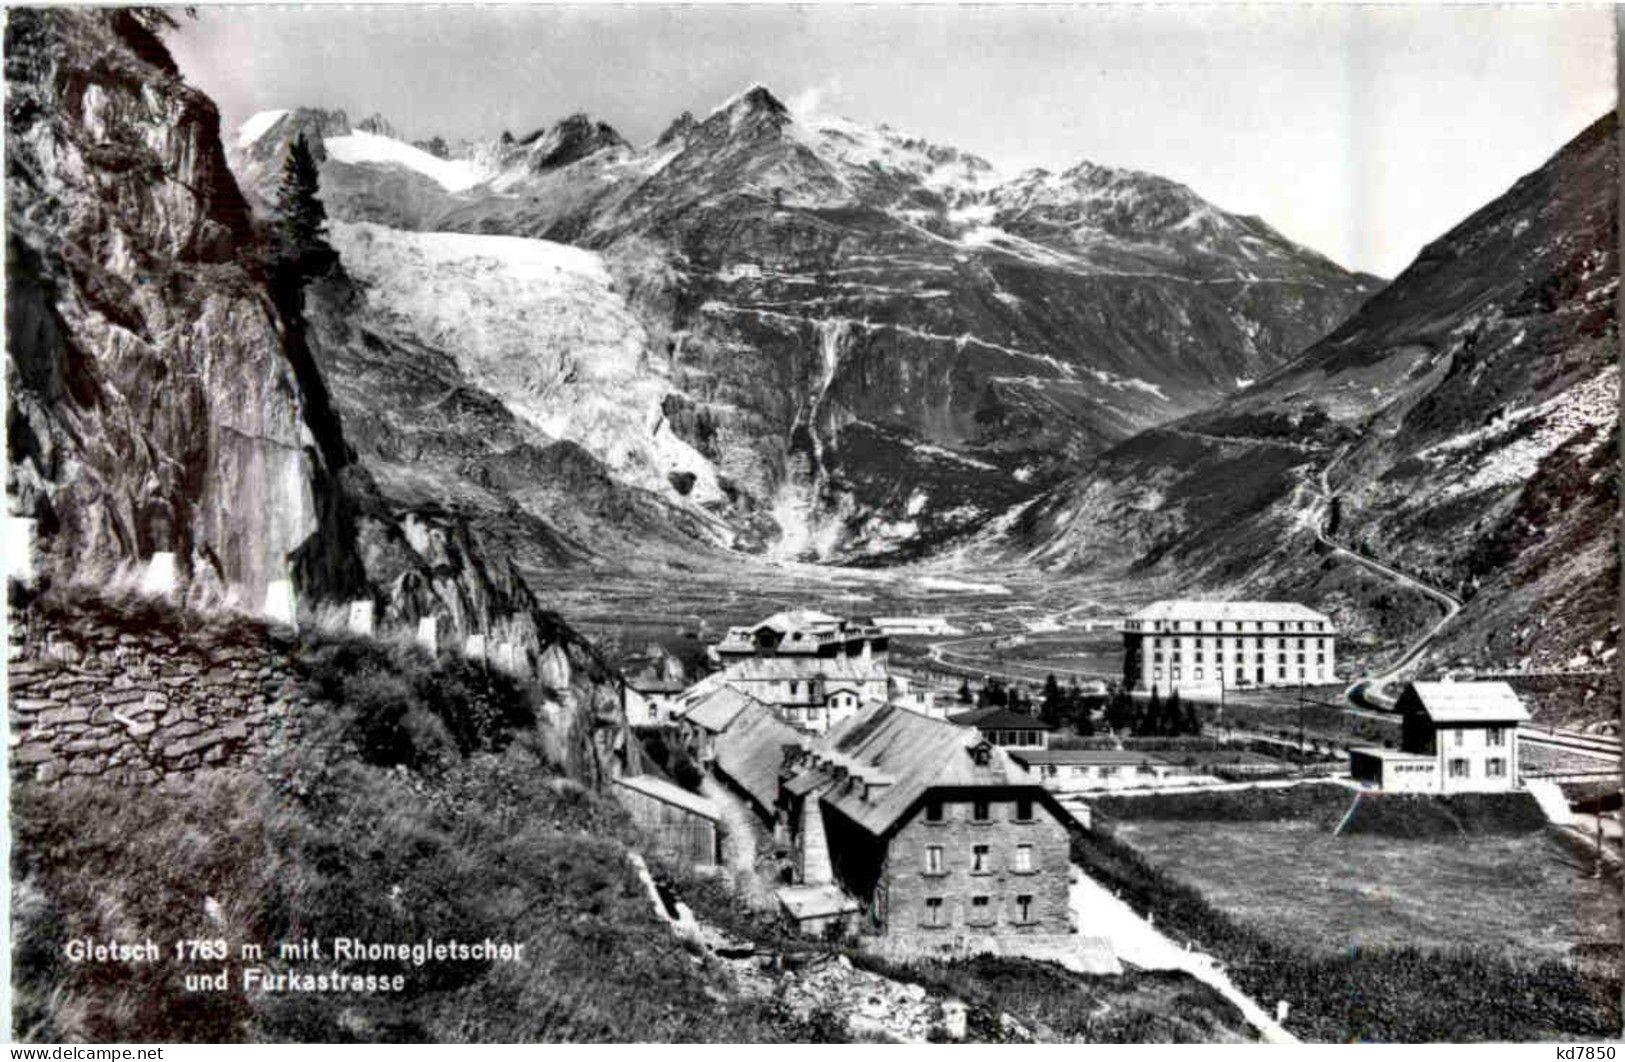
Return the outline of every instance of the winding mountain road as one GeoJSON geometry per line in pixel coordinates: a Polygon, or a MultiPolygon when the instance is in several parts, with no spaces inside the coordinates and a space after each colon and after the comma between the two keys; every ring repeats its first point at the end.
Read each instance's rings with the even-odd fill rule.
{"type": "MultiPolygon", "coordinates": [[[[1444,616],[1415,642],[1384,672],[1358,681],[1347,690],[1347,699],[1358,707],[1370,703],[1390,708],[1397,699],[1386,687],[1409,669],[1438,635],[1460,612],[1463,604],[1460,598],[1335,541],[1328,536],[1326,528],[1331,515],[1327,512],[1311,522],[1318,541],[1336,553],[1340,554],[1402,586],[1425,595],[1444,609],[1444,616]]],[[[1333,496],[1329,483],[1329,473],[1348,454],[1345,448],[1321,469],[1310,487],[1329,509],[1333,496]]]]}

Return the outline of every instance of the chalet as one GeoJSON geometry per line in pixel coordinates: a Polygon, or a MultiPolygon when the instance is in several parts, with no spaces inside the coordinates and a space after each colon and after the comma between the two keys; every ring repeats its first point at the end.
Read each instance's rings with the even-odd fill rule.
{"type": "Polygon", "coordinates": [[[1507,791],[1516,787],[1518,776],[1518,727],[1531,717],[1513,690],[1504,682],[1410,682],[1395,704],[1403,719],[1400,750],[1358,746],[1350,750],[1350,773],[1356,781],[1393,791],[1442,793],[1507,791]]]}
{"type": "Polygon", "coordinates": [[[887,704],[876,704],[837,725],[823,738],[786,751],[780,791],[781,806],[800,854],[798,893],[780,899],[805,905],[812,890],[857,901],[859,934],[897,954],[957,954],[985,950],[1021,954],[1058,946],[1076,947],[1069,906],[1069,813],[1016,762],[973,730],[887,704]]]}
{"type": "Polygon", "coordinates": [[[960,726],[975,727],[987,741],[1004,748],[1047,749],[1052,726],[1035,717],[1000,706],[989,706],[948,716],[946,721],[960,726]]]}
{"type": "Polygon", "coordinates": [[[1335,682],[1335,629],[1331,620],[1323,614],[1293,602],[1219,602],[1175,600],[1157,602],[1124,619],[1121,630],[1124,640],[1124,682],[1127,689],[1213,693],[1228,687],[1261,687],[1335,682]]]}
{"type": "Polygon", "coordinates": [[[616,777],[614,792],[619,801],[628,811],[635,824],[663,851],[691,865],[712,866],[721,862],[720,810],[709,800],[657,777],[641,775],[616,777]]]}

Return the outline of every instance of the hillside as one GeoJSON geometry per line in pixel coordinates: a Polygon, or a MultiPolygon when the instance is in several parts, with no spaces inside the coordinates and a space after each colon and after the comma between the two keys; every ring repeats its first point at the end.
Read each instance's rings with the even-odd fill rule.
{"type": "Polygon", "coordinates": [[[1289,594],[1327,607],[1349,630],[1370,631],[1376,595],[1410,615],[1413,632],[1432,611],[1423,601],[1316,551],[1312,527],[1331,512],[1319,480],[1324,470],[1337,507],[1335,538],[1466,598],[1466,606],[1430,657],[1429,664],[1525,668],[1602,667],[1610,662],[1616,637],[1617,561],[1612,523],[1617,503],[1617,118],[1610,113],[1581,134],[1544,165],[1430,245],[1404,273],[1320,343],[1212,409],[1140,435],[1108,452],[1025,516],[1020,534],[1032,557],[1053,569],[1107,564],[1122,572],[1164,576],[1191,589],[1289,594]]]}
{"type": "MultiPolygon", "coordinates": [[[[606,420],[601,399],[538,410],[535,400],[565,365],[547,350],[494,352],[522,364],[469,375],[482,390],[552,436],[577,442],[616,479],[686,511],[708,540],[782,557],[882,562],[921,555],[1028,500],[1072,466],[1141,429],[1205,407],[1272,369],[1335,325],[1378,286],[1284,239],[1259,220],[1226,214],[1165,178],[1083,164],[1058,177],[1038,170],[1004,181],[984,159],[879,127],[793,116],[768,90],[756,85],[699,119],[684,114],[650,145],[632,146],[605,124],[578,114],[525,137],[461,146],[452,159],[353,126],[342,113],[300,109],[257,116],[240,133],[234,163],[254,195],[269,199],[286,145],[299,134],[319,145],[324,197],[334,218],[395,229],[518,237],[569,244],[596,254],[640,331],[635,368],[616,393],[622,412],[606,420]],[[654,425],[656,449],[630,435],[634,426],[654,425]]],[[[346,266],[374,291],[412,290],[411,237],[348,240],[346,266]]],[[[469,291],[453,300],[485,304],[490,273],[461,271],[438,283],[469,291]]]]}

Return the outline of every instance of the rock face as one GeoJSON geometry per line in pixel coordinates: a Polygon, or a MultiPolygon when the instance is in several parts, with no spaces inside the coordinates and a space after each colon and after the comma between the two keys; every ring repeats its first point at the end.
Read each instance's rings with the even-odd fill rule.
{"type": "MultiPolygon", "coordinates": [[[[736,545],[799,557],[890,560],[917,554],[986,523],[1060,479],[1071,466],[1140,430],[1204,407],[1272,369],[1330,329],[1378,286],[1282,238],[1257,219],[1229,216],[1170,180],[1084,164],[1058,177],[1039,171],[1002,182],[988,162],[954,149],[846,121],[797,119],[765,87],[753,86],[700,120],[684,114],[651,145],[633,148],[601,123],[576,115],[525,141],[465,146],[460,160],[477,171],[470,185],[441,179],[422,161],[352,164],[330,157],[321,172],[332,215],[407,229],[531,237],[598,251],[645,336],[645,381],[659,389],[658,415],[709,467],[692,471],[703,491],[692,501],[673,484],[663,499],[724,521],[736,545]],[[723,498],[702,494],[714,480],[723,498]]],[[[351,248],[350,268],[387,287],[363,248],[351,248]]],[[[639,485],[659,496],[671,469],[649,467],[639,485]]],[[[252,185],[261,140],[249,138],[240,167],[252,185]]],[[[581,443],[625,479],[604,444],[581,443]]],[[[487,381],[491,397],[509,404],[523,396],[487,381]]]]}
{"type": "MultiPolygon", "coordinates": [[[[493,561],[463,515],[436,499],[398,505],[354,458],[315,354],[326,334],[306,321],[299,298],[273,292],[248,206],[226,164],[212,102],[183,83],[153,30],[158,16],[121,11],[27,11],[7,22],[8,265],[7,336],[9,499],[12,515],[36,519],[46,581],[95,582],[99,573],[143,565],[154,553],[174,553],[186,602],[258,612],[270,585],[290,580],[307,618],[370,599],[382,633],[437,616],[459,646],[471,634],[505,647],[509,665],[534,677],[548,659],[561,731],[606,757],[625,744],[617,679],[587,643],[539,605],[509,560],[493,561]]],[[[266,125],[285,143],[301,127],[320,136],[349,128],[343,115],[280,116],[266,125]]]]}
{"type": "Polygon", "coordinates": [[[1618,368],[1617,117],[1610,113],[1541,167],[1429,246],[1395,282],[1302,357],[1207,412],[1146,433],[1110,451],[1028,515],[1022,541],[1050,566],[1115,566],[1175,577],[1188,585],[1316,595],[1329,592],[1339,575],[1314,555],[1311,527],[1329,507],[1316,496],[1323,467],[1339,508],[1336,537],[1468,599],[1433,660],[1505,667],[1595,666],[1616,639],[1617,566],[1612,522],[1617,500],[1618,368]]]}
{"type": "Polygon", "coordinates": [[[252,259],[253,235],[246,206],[218,148],[216,111],[208,100],[180,82],[160,45],[137,16],[122,12],[103,18],[29,12],[8,26],[8,83],[13,99],[8,137],[8,358],[10,489],[14,507],[39,519],[45,549],[65,567],[173,550],[188,568],[197,591],[258,605],[268,582],[285,576],[289,556],[315,537],[336,537],[322,493],[327,451],[337,444],[337,426],[305,399],[305,383],[283,349],[283,325],[252,259]]]}

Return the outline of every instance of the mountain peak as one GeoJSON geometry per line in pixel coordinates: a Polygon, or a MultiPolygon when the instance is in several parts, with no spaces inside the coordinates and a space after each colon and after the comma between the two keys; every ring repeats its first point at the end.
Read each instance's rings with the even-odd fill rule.
{"type": "Polygon", "coordinates": [[[594,120],[583,111],[566,116],[546,131],[538,130],[518,142],[527,149],[530,156],[528,165],[532,172],[540,173],[565,166],[600,151],[630,146],[613,127],[604,122],[594,120]]]}
{"type": "Polygon", "coordinates": [[[790,111],[770,90],[760,83],[755,83],[723,102],[707,116],[706,125],[723,116],[727,116],[735,129],[746,120],[766,120],[777,126],[790,122],[790,111]]]}

